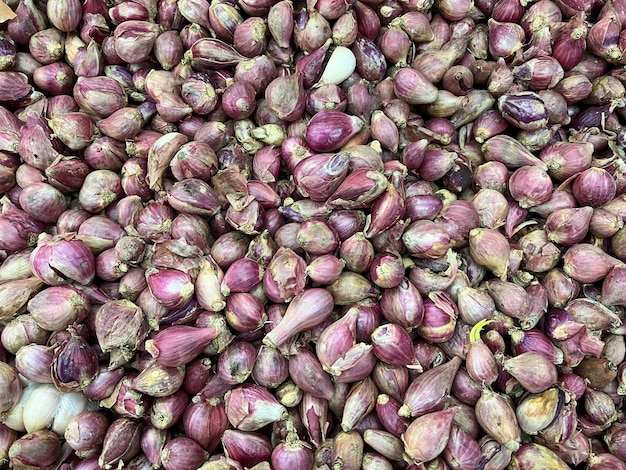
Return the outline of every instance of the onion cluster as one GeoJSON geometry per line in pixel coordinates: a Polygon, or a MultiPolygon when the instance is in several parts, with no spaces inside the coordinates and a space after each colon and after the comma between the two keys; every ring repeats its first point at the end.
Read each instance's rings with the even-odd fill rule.
{"type": "Polygon", "coordinates": [[[106,470],[114,468],[182,470],[407,469],[626,469],[626,324],[626,127],[626,0],[85,0],[0,0],[0,465],[20,469],[106,470]]]}

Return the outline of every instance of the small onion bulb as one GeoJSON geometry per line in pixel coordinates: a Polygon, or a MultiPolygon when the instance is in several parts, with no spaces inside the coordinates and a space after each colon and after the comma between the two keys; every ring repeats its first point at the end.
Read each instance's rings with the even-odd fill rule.
{"type": "Polygon", "coordinates": [[[98,408],[96,403],[90,403],[85,395],[81,392],[76,392],[72,393],[62,393],[56,410],[54,414],[51,430],[60,436],[64,436],[65,431],[73,418],[79,414],[91,408],[98,408]]]}
{"type": "Polygon", "coordinates": [[[33,391],[39,386],[33,382],[27,382],[27,386],[23,388],[21,397],[15,406],[5,413],[3,417],[3,423],[8,427],[19,432],[25,432],[24,420],[23,417],[25,405],[33,391]]]}
{"type": "Polygon", "coordinates": [[[26,432],[30,433],[48,428],[53,420],[60,401],[61,393],[51,384],[42,384],[35,388],[28,398],[24,405],[23,417],[23,421],[26,432]]]}
{"type": "Polygon", "coordinates": [[[342,46],[337,46],[333,51],[318,83],[313,86],[318,87],[327,84],[333,84],[338,85],[348,78],[354,71],[356,67],[356,58],[351,50],[342,46]]]}
{"type": "Polygon", "coordinates": [[[90,403],[86,396],[82,392],[70,393],[62,393],[51,384],[40,384],[32,382],[28,382],[18,403],[5,414],[4,425],[18,432],[34,432],[49,428],[59,436],[63,436],[68,423],[75,416],[86,410],[97,408],[97,402],[90,403]]]}

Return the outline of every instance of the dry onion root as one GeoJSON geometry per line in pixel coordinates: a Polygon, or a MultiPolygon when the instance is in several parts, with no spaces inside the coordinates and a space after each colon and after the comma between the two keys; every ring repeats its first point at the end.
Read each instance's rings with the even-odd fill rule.
{"type": "Polygon", "coordinates": [[[626,280],[626,74],[626,0],[389,0],[341,1],[187,0],[87,1],[69,0],[0,0],[0,344],[0,464],[17,469],[332,469],[626,469],[624,284],[626,280]]]}

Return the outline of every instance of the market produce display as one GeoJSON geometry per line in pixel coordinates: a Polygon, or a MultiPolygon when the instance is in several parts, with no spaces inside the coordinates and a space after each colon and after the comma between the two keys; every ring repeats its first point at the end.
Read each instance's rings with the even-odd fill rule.
{"type": "Polygon", "coordinates": [[[245,470],[532,470],[626,470],[626,323],[626,0],[0,0],[0,467],[21,470],[245,470]]]}

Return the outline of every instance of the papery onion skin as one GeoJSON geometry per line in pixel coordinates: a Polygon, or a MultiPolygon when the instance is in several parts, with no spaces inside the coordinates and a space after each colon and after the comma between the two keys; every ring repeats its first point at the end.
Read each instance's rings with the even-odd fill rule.
{"type": "Polygon", "coordinates": [[[53,431],[42,430],[27,434],[15,441],[9,449],[8,456],[14,467],[21,468],[29,468],[30,466],[41,467],[52,465],[57,458],[61,455],[61,441],[53,431]]]}

